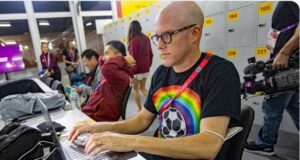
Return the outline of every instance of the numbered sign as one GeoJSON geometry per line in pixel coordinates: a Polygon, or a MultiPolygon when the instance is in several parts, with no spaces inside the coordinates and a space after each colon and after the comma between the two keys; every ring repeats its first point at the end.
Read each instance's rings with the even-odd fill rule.
{"type": "Polygon", "coordinates": [[[273,8],[272,3],[273,2],[264,2],[266,3],[262,3],[258,5],[258,14],[259,16],[264,14],[268,14],[272,12],[272,6],[273,8]]]}
{"type": "Polygon", "coordinates": [[[269,50],[265,47],[256,47],[255,52],[255,56],[258,57],[268,57],[269,55],[269,50]]]}
{"type": "Polygon", "coordinates": [[[238,54],[238,53],[237,49],[227,49],[227,54],[226,52],[227,58],[237,58],[238,54]]]}
{"type": "Polygon", "coordinates": [[[204,22],[204,26],[207,27],[214,25],[213,24],[213,18],[212,17],[208,17],[206,18],[205,18],[204,22]]]}
{"type": "Polygon", "coordinates": [[[238,21],[239,16],[239,12],[237,11],[230,11],[232,12],[228,12],[227,18],[228,22],[231,22],[238,21]]]}

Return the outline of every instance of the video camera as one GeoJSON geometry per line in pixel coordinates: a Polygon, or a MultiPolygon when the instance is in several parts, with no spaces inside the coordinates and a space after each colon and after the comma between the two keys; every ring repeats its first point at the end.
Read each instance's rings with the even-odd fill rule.
{"type": "Polygon", "coordinates": [[[298,61],[299,59],[299,55],[292,57],[290,57],[289,64],[288,68],[283,70],[272,70],[272,64],[273,60],[270,60],[266,62],[260,61],[256,61],[255,57],[249,58],[248,61],[249,65],[247,65],[244,69],[244,82],[241,87],[242,88],[242,92],[245,96],[246,93],[252,94],[254,94],[257,92],[262,92],[262,94],[273,94],[277,92],[279,92],[291,90],[295,90],[299,89],[299,65],[298,61]],[[256,80],[256,75],[261,72],[264,78],[264,79],[260,80],[256,80]]]}

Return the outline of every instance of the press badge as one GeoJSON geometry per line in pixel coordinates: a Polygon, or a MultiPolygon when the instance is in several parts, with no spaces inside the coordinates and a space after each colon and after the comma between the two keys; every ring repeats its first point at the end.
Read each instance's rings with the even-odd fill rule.
{"type": "Polygon", "coordinates": [[[278,37],[281,32],[277,30],[271,28],[268,34],[268,37],[267,48],[272,54],[274,49],[274,48],[276,44],[278,37]]]}

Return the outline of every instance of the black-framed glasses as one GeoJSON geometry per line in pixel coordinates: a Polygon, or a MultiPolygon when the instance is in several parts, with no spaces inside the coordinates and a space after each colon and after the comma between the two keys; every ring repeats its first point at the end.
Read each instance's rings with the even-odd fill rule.
{"type": "Polygon", "coordinates": [[[165,32],[160,35],[155,35],[151,36],[151,39],[154,44],[155,45],[157,46],[159,40],[163,40],[161,41],[165,44],[170,44],[172,41],[172,35],[174,35],[175,34],[191,28],[192,27],[196,25],[197,24],[191,24],[193,25],[189,25],[173,31],[169,32],[165,32]]]}

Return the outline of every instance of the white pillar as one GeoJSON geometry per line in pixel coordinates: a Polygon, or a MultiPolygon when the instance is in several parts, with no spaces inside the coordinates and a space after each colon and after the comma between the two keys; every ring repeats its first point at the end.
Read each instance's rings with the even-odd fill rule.
{"type": "Polygon", "coordinates": [[[39,71],[42,70],[42,66],[40,60],[41,51],[40,42],[40,36],[37,21],[35,17],[33,8],[32,1],[30,0],[25,0],[24,3],[27,16],[29,27],[31,35],[31,37],[33,45],[36,58],[36,63],[37,61],[39,71]]]}
{"type": "MultiPolygon", "coordinates": [[[[78,51],[79,51],[79,56],[80,56],[82,52],[86,49],[86,42],[84,29],[83,24],[82,17],[80,14],[80,9],[81,11],[79,4],[78,5],[78,0],[70,0],[69,3],[70,11],[72,16],[72,20],[73,24],[75,37],[78,51]]],[[[82,61],[80,63],[81,71],[84,71],[84,67],[82,61]]]]}
{"type": "Polygon", "coordinates": [[[117,5],[117,1],[112,0],[111,3],[111,8],[113,17],[113,21],[114,21],[118,20],[118,16],[117,5]]]}

